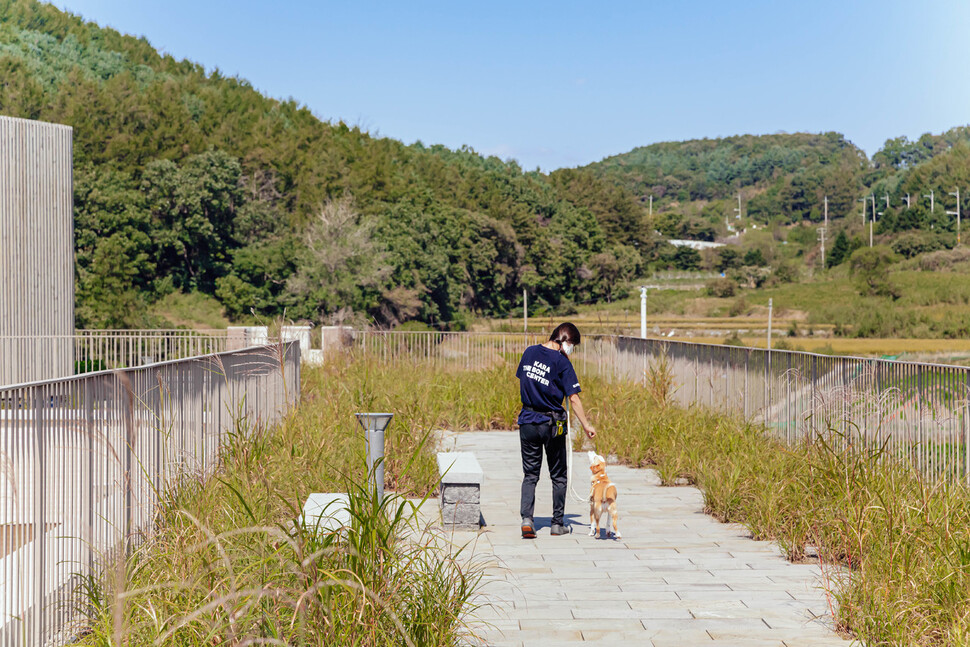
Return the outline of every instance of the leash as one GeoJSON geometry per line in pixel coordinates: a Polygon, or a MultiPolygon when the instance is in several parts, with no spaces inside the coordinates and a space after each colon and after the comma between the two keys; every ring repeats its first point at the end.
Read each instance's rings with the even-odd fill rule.
{"type": "MultiPolygon", "coordinates": [[[[566,440],[567,446],[567,470],[568,488],[577,502],[583,503],[588,501],[588,497],[584,498],[577,493],[574,486],[573,473],[573,432],[571,413],[571,408],[568,397],[566,401],[567,423],[567,436],[566,440]]],[[[594,443],[594,452],[595,450],[595,441],[594,443]]]]}

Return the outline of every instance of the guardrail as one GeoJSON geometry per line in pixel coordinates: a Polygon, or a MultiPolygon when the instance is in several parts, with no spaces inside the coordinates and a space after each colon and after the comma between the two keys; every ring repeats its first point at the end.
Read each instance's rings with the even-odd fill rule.
{"type": "Polygon", "coordinates": [[[132,367],[184,358],[223,352],[230,350],[228,343],[229,339],[225,330],[201,330],[197,331],[183,330],[78,330],[73,338],[74,350],[75,374],[96,370],[132,367]]]}
{"type": "Polygon", "coordinates": [[[142,540],[151,529],[159,496],[185,479],[213,473],[228,433],[243,419],[255,425],[275,423],[300,396],[300,347],[295,342],[221,353],[127,369],[95,372],[74,377],[0,387],[0,642],[1,646],[65,644],[75,635],[81,605],[78,584],[89,575],[97,576],[103,563],[142,540]]]}
{"type": "MultiPolygon", "coordinates": [[[[683,406],[704,406],[734,414],[764,425],[768,432],[790,444],[822,434],[843,447],[860,444],[884,448],[888,455],[906,458],[928,478],[970,481],[970,369],[965,367],[684,342],[616,336],[587,335],[571,359],[580,374],[595,374],[610,380],[646,381],[651,371],[667,370],[672,380],[670,397],[683,406]]],[[[483,368],[502,361],[515,362],[526,346],[543,341],[545,336],[508,333],[428,333],[356,332],[354,344],[385,359],[408,358],[464,368],[483,368]]]]}
{"type": "Polygon", "coordinates": [[[407,332],[385,331],[353,331],[345,343],[352,343],[355,347],[373,354],[383,360],[412,359],[428,362],[434,366],[447,366],[466,369],[483,369],[512,358],[517,359],[528,345],[541,343],[548,337],[544,334],[522,333],[480,333],[425,331],[407,332]]]}
{"type": "MultiPolygon", "coordinates": [[[[0,385],[19,382],[62,377],[99,370],[126,368],[231,350],[230,338],[225,330],[198,331],[186,330],[79,330],[70,335],[0,335],[0,385]]],[[[238,344],[238,349],[250,344],[238,344]]]]}

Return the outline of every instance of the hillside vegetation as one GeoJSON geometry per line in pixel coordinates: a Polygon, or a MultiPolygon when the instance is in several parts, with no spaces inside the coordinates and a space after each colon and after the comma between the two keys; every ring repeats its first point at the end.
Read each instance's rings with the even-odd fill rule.
{"type": "MultiPolygon", "coordinates": [[[[821,220],[822,214],[818,210],[824,196],[829,195],[831,215],[845,215],[853,207],[852,203],[861,186],[862,175],[869,164],[865,154],[838,133],[749,136],[660,143],[634,149],[629,152],[607,158],[588,167],[598,175],[611,178],[633,191],[642,201],[653,195],[655,208],[661,209],[700,200],[707,201],[735,198],[739,191],[758,198],[746,208],[749,216],[766,221],[777,213],[786,213],[792,222],[806,218],[821,220]]],[[[724,216],[723,208],[717,215],[724,216]]]]}
{"type": "Polygon", "coordinates": [[[357,128],[324,122],[295,101],[265,98],[245,81],[158,53],[146,40],[124,36],[48,6],[26,0],[0,0],[0,114],[70,124],[74,129],[78,320],[80,326],[146,326],[145,306],[174,291],[214,294],[234,319],[254,312],[323,322],[364,317],[387,325],[412,318],[459,325],[466,312],[503,313],[513,306],[527,287],[537,299],[552,302],[593,299],[605,282],[634,275],[639,263],[633,244],[640,229],[640,210],[629,196],[581,171],[555,182],[493,157],[373,137],[357,128]],[[577,173],[583,177],[577,196],[570,194],[577,173]]]}
{"type": "MultiPolygon", "coordinates": [[[[852,266],[851,257],[869,244],[873,206],[872,242],[892,250],[877,271],[893,271],[894,262],[949,250],[957,244],[954,192],[961,187],[964,210],[970,193],[970,127],[959,127],[938,135],[890,139],[871,161],[840,133],[755,135],[654,144],[581,168],[527,173],[514,161],[482,156],[473,151],[376,137],[351,125],[323,121],[295,100],[266,98],[244,80],[158,53],[145,39],[126,36],[33,0],[0,0],[0,114],[70,124],[74,129],[77,324],[82,327],[129,327],[181,324],[195,319],[178,313],[193,304],[204,304],[207,321],[247,321],[281,316],[317,323],[371,323],[390,327],[411,320],[453,329],[464,328],[473,316],[504,317],[521,309],[523,289],[539,310],[569,313],[578,304],[622,300],[639,278],[664,269],[724,272],[719,296],[804,280],[828,268],[852,266]],[[701,252],[667,243],[673,238],[728,242],[727,247],[701,252]],[[827,254],[823,268],[817,229],[828,201],[827,254]]],[[[878,281],[867,296],[892,301],[894,292],[878,281]]]]}

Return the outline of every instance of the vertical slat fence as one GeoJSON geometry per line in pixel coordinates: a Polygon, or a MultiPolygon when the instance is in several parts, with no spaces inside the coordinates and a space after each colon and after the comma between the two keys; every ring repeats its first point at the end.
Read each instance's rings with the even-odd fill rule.
{"type": "Polygon", "coordinates": [[[187,478],[208,475],[216,469],[220,445],[240,412],[254,425],[274,424],[300,397],[300,344],[292,342],[155,364],[146,367],[95,372],[69,378],[0,387],[0,647],[67,644],[79,629],[79,579],[99,574],[103,565],[146,538],[153,525],[160,496],[187,478]]]}

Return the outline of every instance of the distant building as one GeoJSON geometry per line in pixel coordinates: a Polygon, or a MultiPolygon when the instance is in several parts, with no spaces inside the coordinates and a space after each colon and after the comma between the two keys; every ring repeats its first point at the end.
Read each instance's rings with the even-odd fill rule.
{"type": "Polygon", "coordinates": [[[688,240],[678,239],[673,239],[666,241],[670,244],[676,247],[689,247],[696,250],[716,248],[725,246],[725,243],[721,243],[705,241],[688,240]]]}
{"type": "Polygon", "coordinates": [[[67,126],[0,116],[0,385],[73,375],[74,287],[72,129],[67,126]]]}

